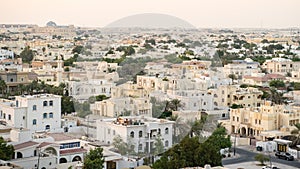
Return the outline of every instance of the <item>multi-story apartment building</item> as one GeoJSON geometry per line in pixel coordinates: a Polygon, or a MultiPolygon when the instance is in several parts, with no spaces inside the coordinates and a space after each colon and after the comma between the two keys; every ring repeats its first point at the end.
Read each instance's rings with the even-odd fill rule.
{"type": "Polygon", "coordinates": [[[165,149],[171,147],[173,142],[172,138],[173,124],[174,122],[163,119],[158,119],[140,116],[141,117],[127,117],[117,118],[111,119],[107,119],[99,120],[97,124],[97,140],[109,144],[113,143],[113,139],[119,135],[126,143],[131,143],[133,149],[136,153],[141,152],[152,152],[155,148],[155,143],[157,138],[159,137],[163,143],[165,149]]]}
{"type": "Polygon", "coordinates": [[[263,101],[262,102],[261,98],[263,94],[264,93],[256,88],[250,87],[244,88],[240,88],[239,85],[222,85],[217,89],[210,89],[210,91],[214,97],[214,105],[217,106],[230,106],[234,104],[243,106],[244,107],[253,107],[260,106],[263,101]]]}
{"type": "Polygon", "coordinates": [[[129,81],[129,82],[111,88],[111,98],[129,97],[149,97],[149,90],[143,88],[134,83],[129,81]]]}
{"type": "Polygon", "coordinates": [[[265,140],[269,138],[280,138],[285,135],[290,134],[291,129],[294,129],[294,125],[300,122],[300,104],[293,104],[289,106],[279,105],[274,104],[269,101],[265,101],[260,107],[244,108],[235,109],[231,109],[230,114],[230,118],[228,128],[229,133],[239,133],[243,136],[249,136],[254,137],[260,140],[265,140]]]}
{"type": "Polygon", "coordinates": [[[263,63],[262,68],[264,69],[269,73],[276,73],[280,74],[285,75],[290,72],[299,70],[300,66],[300,62],[293,62],[292,60],[283,58],[272,58],[271,60],[267,60],[263,63]]]}
{"type": "Polygon", "coordinates": [[[271,73],[272,74],[267,74],[261,73],[263,74],[258,74],[250,76],[244,76],[242,80],[242,82],[243,84],[254,85],[258,86],[267,87],[269,86],[269,82],[273,80],[284,80],[287,78],[283,75],[279,74],[275,74],[271,73]]]}
{"type": "Polygon", "coordinates": [[[8,100],[4,99],[0,100],[0,119],[5,122],[7,126],[18,128],[25,128],[29,129],[32,133],[40,131],[48,131],[53,132],[61,129],[61,97],[57,95],[47,94],[37,94],[39,95],[16,96],[15,100],[8,100]]]}
{"type": "Polygon", "coordinates": [[[152,103],[150,103],[150,99],[148,98],[140,98],[126,97],[122,97],[120,98],[112,98],[107,100],[96,102],[92,105],[91,106],[91,110],[93,114],[102,116],[111,117],[117,117],[121,115],[126,115],[137,116],[141,115],[145,116],[152,117],[152,103]]]}
{"type": "Polygon", "coordinates": [[[223,71],[227,78],[230,74],[234,74],[236,77],[240,78],[246,75],[250,75],[254,73],[257,73],[261,71],[259,67],[259,63],[257,62],[252,62],[254,61],[250,59],[247,59],[243,60],[234,60],[233,63],[232,63],[225,65],[224,66],[223,71]]]}
{"type": "Polygon", "coordinates": [[[30,83],[32,79],[30,79],[31,75],[30,77],[31,72],[20,72],[16,70],[18,69],[14,69],[10,70],[0,71],[0,80],[6,81],[5,82],[7,86],[7,92],[10,92],[15,91],[16,88],[21,84],[25,85],[30,83]]]}

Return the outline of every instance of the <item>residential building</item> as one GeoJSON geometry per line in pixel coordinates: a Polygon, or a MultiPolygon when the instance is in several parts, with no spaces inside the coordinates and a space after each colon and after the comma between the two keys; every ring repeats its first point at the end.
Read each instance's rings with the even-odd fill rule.
{"type": "Polygon", "coordinates": [[[263,101],[261,98],[263,94],[263,92],[257,89],[252,87],[242,88],[241,89],[239,85],[222,85],[217,89],[211,89],[210,88],[209,93],[210,91],[214,98],[214,105],[217,106],[230,106],[234,104],[243,106],[244,107],[253,107],[260,106],[263,101]]]}
{"type": "Polygon", "coordinates": [[[272,58],[271,60],[267,60],[263,63],[262,68],[266,70],[266,72],[271,73],[276,73],[284,75],[293,71],[298,71],[300,67],[300,62],[293,62],[292,60],[284,58],[272,58]]]}
{"type": "Polygon", "coordinates": [[[7,126],[18,128],[24,128],[29,129],[32,133],[42,131],[51,131],[49,132],[57,131],[61,129],[61,96],[50,94],[38,94],[36,95],[32,95],[16,96],[15,100],[11,100],[1,99],[0,102],[0,119],[5,122],[7,126]]]}
{"type": "Polygon", "coordinates": [[[97,140],[108,144],[112,144],[115,137],[119,136],[126,142],[132,145],[132,149],[136,152],[150,152],[154,152],[156,139],[160,138],[163,143],[165,149],[172,147],[173,139],[172,141],[173,124],[174,122],[163,119],[158,119],[140,116],[138,117],[133,117],[129,116],[127,117],[122,117],[110,119],[105,119],[97,121],[97,140]]]}
{"type": "Polygon", "coordinates": [[[276,105],[269,101],[265,101],[260,107],[242,108],[235,109],[231,109],[230,114],[230,120],[227,121],[227,128],[230,133],[238,133],[243,136],[255,137],[256,139],[263,140],[278,138],[289,134],[294,128],[294,124],[300,123],[300,104],[293,104],[288,106],[280,105],[276,105]]]}
{"type": "Polygon", "coordinates": [[[109,117],[117,117],[121,115],[126,116],[130,115],[131,116],[143,116],[152,117],[152,103],[150,103],[150,99],[148,98],[142,98],[126,97],[123,97],[119,98],[112,98],[107,100],[99,101],[95,102],[91,107],[91,111],[92,111],[94,115],[97,115],[109,117]]]}

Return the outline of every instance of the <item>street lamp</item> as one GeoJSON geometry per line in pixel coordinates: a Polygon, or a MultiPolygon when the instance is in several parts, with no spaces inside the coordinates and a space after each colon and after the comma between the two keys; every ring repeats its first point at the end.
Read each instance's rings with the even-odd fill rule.
{"type": "Polygon", "coordinates": [[[267,146],[266,144],[267,148],[267,150],[269,154],[270,167],[272,167],[271,156],[271,148],[272,150],[271,146],[272,148],[272,143],[271,142],[267,142],[267,146]]]}

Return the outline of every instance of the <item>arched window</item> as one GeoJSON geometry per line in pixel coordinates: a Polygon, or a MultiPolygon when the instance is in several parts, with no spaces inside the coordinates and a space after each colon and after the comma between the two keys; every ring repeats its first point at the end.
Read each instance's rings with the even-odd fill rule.
{"type": "Polygon", "coordinates": [[[130,137],[134,138],[134,132],[133,130],[130,134],[130,137]]]}
{"type": "Polygon", "coordinates": [[[35,105],[33,105],[32,109],[33,111],[37,110],[37,106],[35,105]]]}
{"type": "Polygon", "coordinates": [[[11,120],[11,115],[9,113],[8,118],[8,120],[11,120]]]}
{"type": "Polygon", "coordinates": [[[165,142],[165,147],[169,147],[169,143],[167,139],[165,142]]]}
{"type": "Polygon", "coordinates": [[[169,129],[167,128],[165,128],[165,134],[169,134],[169,129]]]}
{"type": "Polygon", "coordinates": [[[53,118],[53,113],[51,111],[49,114],[49,118],[53,118]]]}
{"type": "Polygon", "coordinates": [[[143,137],[143,132],[141,131],[139,131],[139,136],[140,138],[143,137]]]}
{"type": "Polygon", "coordinates": [[[23,158],[23,154],[21,152],[17,152],[17,158],[23,158]]]}
{"type": "Polygon", "coordinates": [[[46,119],[47,117],[47,113],[43,113],[43,118],[46,119]]]}
{"type": "Polygon", "coordinates": [[[53,101],[51,101],[53,100],[49,101],[49,106],[53,106],[53,101]]]}
{"type": "Polygon", "coordinates": [[[48,106],[48,102],[47,101],[43,101],[43,106],[48,106]]]}
{"type": "Polygon", "coordinates": [[[46,125],[45,128],[45,130],[49,130],[50,129],[50,125],[46,125]]]}
{"type": "Polygon", "coordinates": [[[33,119],[33,125],[36,125],[37,124],[37,120],[35,119],[33,119]]]}

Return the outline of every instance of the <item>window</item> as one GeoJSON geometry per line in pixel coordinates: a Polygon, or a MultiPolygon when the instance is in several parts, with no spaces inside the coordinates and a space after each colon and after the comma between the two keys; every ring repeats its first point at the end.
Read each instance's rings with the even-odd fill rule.
{"type": "Polygon", "coordinates": [[[165,147],[169,147],[169,143],[167,139],[165,142],[165,147]]]}
{"type": "Polygon", "coordinates": [[[239,117],[237,117],[237,122],[239,122],[239,117]]]}
{"type": "Polygon", "coordinates": [[[138,149],[140,152],[142,149],[142,144],[139,144],[138,149]]]}
{"type": "Polygon", "coordinates": [[[51,101],[53,100],[49,101],[49,106],[53,106],[53,101],[51,101]]]}
{"type": "Polygon", "coordinates": [[[45,128],[45,130],[50,130],[50,125],[46,125],[45,128]]]}
{"type": "Polygon", "coordinates": [[[51,113],[53,112],[49,113],[49,118],[53,118],[53,113],[51,113]]]}
{"type": "Polygon", "coordinates": [[[32,109],[33,111],[37,110],[37,106],[35,105],[34,104],[32,109]]]}
{"type": "Polygon", "coordinates": [[[169,134],[169,129],[167,127],[165,130],[165,134],[169,134]]]}
{"type": "Polygon", "coordinates": [[[37,124],[37,120],[35,119],[33,119],[33,123],[31,124],[36,125],[37,124]]]}
{"type": "Polygon", "coordinates": [[[8,120],[11,120],[11,115],[9,113],[8,118],[8,120]]]}
{"type": "Polygon", "coordinates": [[[139,131],[139,137],[142,137],[143,135],[142,131],[139,131]]]}
{"type": "Polygon", "coordinates": [[[43,104],[43,106],[48,106],[48,102],[46,101],[44,101],[43,104]]]}
{"type": "Polygon", "coordinates": [[[47,117],[47,113],[43,113],[43,118],[46,119],[47,117]]]}
{"type": "Polygon", "coordinates": [[[130,134],[130,137],[133,138],[134,138],[134,132],[133,130],[130,134]]]}

